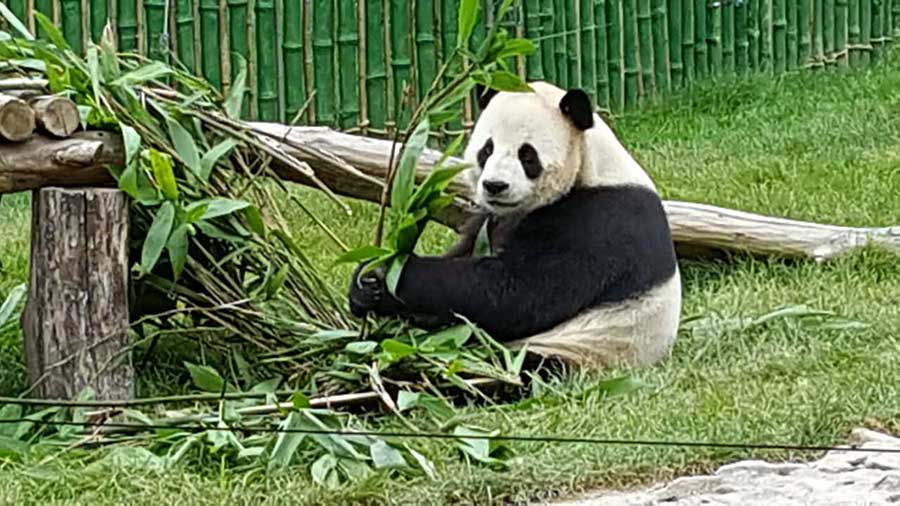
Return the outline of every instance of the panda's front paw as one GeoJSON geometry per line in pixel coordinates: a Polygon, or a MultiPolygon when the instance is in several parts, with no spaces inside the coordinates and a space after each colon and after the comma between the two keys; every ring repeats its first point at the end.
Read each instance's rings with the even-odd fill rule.
{"type": "Polygon", "coordinates": [[[367,273],[360,275],[368,263],[363,263],[356,268],[352,276],[349,294],[349,302],[351,313],[358,318],[363,318],[370,313],[380,314],[390,297],[385,280],[385,270],[382,265],[367,273]]]}

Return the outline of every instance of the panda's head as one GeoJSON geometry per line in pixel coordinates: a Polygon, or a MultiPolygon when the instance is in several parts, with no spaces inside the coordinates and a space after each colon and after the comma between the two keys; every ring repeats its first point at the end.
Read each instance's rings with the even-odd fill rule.
{"type": "Polygon", "coordinates": [[[585,161],[584,144],[585,131],[594,126],[595,118],[589,96],[580,89],[564,90],[543,82],[530,83],[531,92],[497,92],[490,90],[478,89],[479,104],[482,111],[476,123],[464,155],[465,160],[472,168],[469,172],[474,201],[487,212],[497,215],[525,212],[550,204],[570,191],[578,179],[585,161]]]}

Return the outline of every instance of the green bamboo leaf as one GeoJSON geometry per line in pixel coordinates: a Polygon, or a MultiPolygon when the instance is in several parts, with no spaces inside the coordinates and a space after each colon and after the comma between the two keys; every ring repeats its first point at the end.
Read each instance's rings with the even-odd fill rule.
{"type": "Polygon", "coordinates": [[[294,408],[298,410],[303,409],[307,409],[311,406],[309,398],[303,393],[298,391],[294,393],[291,397],[291,401],[294,408]]]}
{"type": "Polygon", "coordinates": [[[529,85],[517,75],[510,72],[501,70],[490,73],[490,87],[498,91],[519,92],[524,92],[533,91],[529,85]]]}
{"type": "Polygon", "coordinates": [[[123,123],[120,123],[120,128],[126,152],[126,167],[130,167],[135,156],[139,153],[141,142],[141,137],[135,129],[123,123]]]}
{"type": "Polygon", "coordinates": [[[329,454],[325,454],[315,461],[311,467],[310,471],[314,482],[327,488],[336,488],[339,484],[339,479],[335,469],[337,464],[337,460],[334,455],[329,454]]]}
{"type": "Polygon", "coordinates": [[[480,1],[476,0],[461,0],[458,13],[458,31],[457,48],[462,48],[466,47],[476,24],[480,1]]]}
{"type": "Polygon", "coordinates": [[[138,169],[133,165],[129,165],[123,172],[120,177],[118,183],[118,188],[137,201],[139,197],[138,184],[138,169]]]}
{"type": "Polygon", "coordinates": [[[2,326],[8,322],[21,301],[24,297],[26,293],[26,284],[20,284],[13,288],[7,296],[2,305],[0,305],[0,326],[2,326]]]}
{"type": "Polygon", "coordinates": [[[170,137],[173,143],[175,150],[179,157],[193,173],[202,179],[202,171],[200,158],[198,149],[193,137],[182,125],[171,117],[166,118],[170,137]]]}
{"type": "Polygon", "coordinates": [[[152,171],[155,179],[160,188],[163,193],[164,197],[170,200],[176,200],[178,197],[178,189],[173,170],[171,157],[154,149],[149,152],[152,171]]]}
{"type": "Polygon", "coordinates": [[[408,467],[407,463],[400,452],[382,440],[379,440],[370,447],[370,455],[376,469],[391,468],[403,468],[408,467]]]}
{"type": "Polygon", "coordinates": [[[187,208],[185,209],[185,213],[184,220],[185,224],[192,224],[196,223],[200,221],[207,210],[208,205],[205,201],[193,204],[192,204],[187,208]]]}
{"type": "Polygon", "coordinates": [[[35,19],[44,33],[51,43],[61,50],[71,50],[63,35],[53,22],[43,14],[39,12],[35,12],[34,15],[35,19]]]}
{"type": "Polygon", "coordinates": [[[421,121],[405,144],[402,156],[394,178],[391,194],[391,208],[397,212],[405,212],[408,208],[409,202],[414,190],[416,170],[419,158],[425,147],[428,138],[429,128],[429,123],[426,119],[421,121]]]}
{"type": "Polygon", "coordinates": [[[287,431],[279,433],[267,465],[269,472],[279,472],[287,469],[300,444],[305,437],[305,434],[290,431],[298,429],[300,425],[300,415],[296,412],[290,412],[280,426],[287,431]]]}
{"type": "Polygon", "coordinates": [[[396,292],[401,276],[403,269],[408,258],[408,254],[403,254],[394,258],[386,275],[386,284],[389,291],[392,295],[396,296],[396,292]]]}
{"type": "Polygon", "coordinates": [[[168,241],[172,226],[175,214],[175,209],[172,203],[167,201],[158,209],[143,244],[142,253],[141,265],[144,272],[151,272],[153,268],[156,264],[163,249],[168,241]]]}
{"type": "Polygon", "coordinates": [[[216,164],[221,158],[229,153],[239,143],[232,139],[226,139],[210,149],[203,156],[200,162],[200,170],[197,176],[204,182],[208,180],[216,164]]]}
{"type": "Polygon", "coordinates": [[[495,58],[500,59],[517,56],[525,56],[533,54],[536,50],[535,44],[529,39],[516,38],[516,39],[507,40],[495,58]]]}
{"type": "Polygon", "coordinates": [[[363,355],[372,353],[379,344],[375,341],[358,341],[349,343],[345,346],[344,350],[351,353],[359,354],[363,354],[363,355]]]}
{"type": "Polygon", "coordinates": [[[284,264],[279,269],[268,281],[266,284],[266,297],[270,299],[276,295],[283,285],[288,273],[289,264],[284,264]]]}
{"type": "Polygon", "coordinates": [[[111,83],[112,86],[133,86],[142,84],[151,81],[157,81],[170,75],[174,72],[170,67],[160,61],[155,61],[142,66],[132,71],[126,73],[111,83]]]}
{"type": "Polygon", "coordinates": [[[187,208],[190,209],[198,205],[206,205],[207,209],[200,220],[208,220],[227,215],[239,210],[244,209],[250,206],[249,202],[224,198],[215,198],[196,202],[187,208]]]}
{"type": "Polygon", "coordinates": [[[188,250],[188,224],[184,224],[174,229],[167,244],[167,248],[172,266],[174,279],[178,280],[183,270],[186,263],[188,250]]]}
{"type": "Polygon", "coordinates": [[[423,455],[407,445],[406,444],[406,448],[416,461],[428,478],[432,480],[436,480],[437,476],[435,468],[433,463],[423,455]]]}
{"type": "Polygon", "coordinates": [[[196,387],[207,392],[217,393],[221,393],[223,390],[227,392],[235,392],[234,388],[227,384],[218,372],[210,366],[194,364],[186,361],[184,364],[191,376],[193,382],[196,387]]]}
{"type": "Polygon", "coordinates": [[[386,339],[381,342],[381,348],[395,359],[402,358],[414,354],[417,349],[409,345],[393,339],[386,339]]]}
{"type": "Polygon", "coordinates": [[[389,250],[371,245],[367,245],[350,251],[340,256],[335,262],[336,264],[349,263],[358,263],[392,253],[389,250]]]}
{"type": "Polygon", "coordinates": [[[255,206],[251,205],[245,209],[245,217],[251,230],[258,235],[262,237],[266,237],[268,232],[264,221],[259,209],[255,206]]]}
{"type": "Polygon", "coordinates": [[[8,7],[4,3],[0,3],[0,13],[10,26],[20,33],[25,39],[30,41],[34,40],[34,36],[30,33],[26,27],[8,7]]]}
{"type": "Polygon", "coordinates": [[[235,119],[239,119],[246,90],[247,70],[246,62],[240,54],[234,53],[235,61],[238,66],[238,72],[228,92],[224,106],[229,117],[235,119]]]}
{"type": "Polygon", "coordinates": [[[91,83],[92,91],[96,107],[100,107],[101,102],[100,99],[100,75],[99,56],[96,46],[90,46],[87,51],[87,65],[88,75],[91,83]]]}

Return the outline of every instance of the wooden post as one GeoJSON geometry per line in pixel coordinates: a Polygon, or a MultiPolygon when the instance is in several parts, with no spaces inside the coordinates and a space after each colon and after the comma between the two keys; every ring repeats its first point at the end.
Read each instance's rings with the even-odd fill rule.
{"type": "Polygon", "coordinates": [[[46,398],[72,399],[87,387],[93,388],[97,399],[126,399],[133,396],[134,374],[130,356],[127,352],[129,319],[128,306],[128,203],[125,195],[118,190],[97,188],[81,189],[43,188],[32,193],[32,217],[31,270],[28,300],[23,317],[26,359],[29,377],[35,395],[46,398]]]}

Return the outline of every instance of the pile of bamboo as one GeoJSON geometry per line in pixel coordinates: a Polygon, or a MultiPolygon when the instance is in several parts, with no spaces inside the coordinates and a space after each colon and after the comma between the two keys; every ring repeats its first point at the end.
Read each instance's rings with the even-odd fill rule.
{"type": "Polygon", "coordinates": [[[80,127],[80,116],[76,104],[68,98],[54,95],[46,95],[31,89],[14,89],[21,86],[30,84],[29,80],[12,79],[10,80],[0,80],[0,141],[13,142],[22,142],[28,140],[37,131],[50,137],[60,139],[69,137],[80,127]]]}
{"type": "MultiPolygon", "coordinates": [[[[456,41],[458,0],[401,1],[395,0],[340,1],[332,0],[3,0],[33,30],[35,10],[55,20],[69,44],[78,52],[99,38],[108,19],[114,25],[120,50],[136,51],[157,59],[178,61],[213,84],[226,90],[239,70],[233,53],[245,56],[250,77],[244,113],[247,119],[317,124],[370,134],[385,134],[408,119],[397,108],[405,83],[413,83],[415,94],[422,95],[456,41]]],[[[536,54],[510,63],[512,68],[528,79],[546,79],[564,87],[583,87],[600,106],[617,111],[713,76],[757,72],[779,73],[802,68],[835,68],[866,65],[900,34],[900,0],[515,0],[510,15],[502,21],[511,36],[526,37],[539,44],[536,54]]],[[[473,35],[474,46],[485,36],[501,0],[480,0],[481,13],[473,35]]],[[[447,126],[448,135],[467,127],[473,116],[470,103],[463,121],[447,126]]]]}

